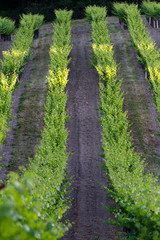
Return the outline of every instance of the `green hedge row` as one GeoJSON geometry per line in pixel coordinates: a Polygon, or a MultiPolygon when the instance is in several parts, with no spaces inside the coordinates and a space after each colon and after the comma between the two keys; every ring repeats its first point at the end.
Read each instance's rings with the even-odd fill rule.
{"type": "Polygon", "coordinates": [[[35,26],[40,25],[42,22],[43,16],[39,16],[23,15],[20,22],[20,26],[17,32],[13,41],[13,44],[11,49],[7,51],[3,51],[3,62],[1,59],[1,63],[0,84],[0,143],[3,143],[3,141],[5,137],[9,127],[8,126],[8,122],[11,116],[11,96],[15,86],[18,76],[23,69],[23,68],[27,61],[30,54],[30,48],[32,43],[34,30],[35,30],[35,26]]]}
{"type": "Polygon", "coordinates": [[[134,150],[132,143],[132,138],[129,129],[130,126],[125,112],[123,112],[123,103],[124,99],[123,94],[121,91],[121,82],[116,77],[117,67],[113,57],[113,48],[111,44],[106,21],[101,21],[99,22],[92,22],[92,36],[94,36],[93,50],[95,59],[94,62],[96,68],[99,74],[101,80],[100,85],[100,107],[103,145],[105,162],[107,169],[106,171],[109,176],[112,186],[106,186],[107,191],[108,191],[118,204],[119,207],[111,210],[115,213],[117,220],[115,221],[111,221],[112,224],[116,224],[125,228],[128,229],[128,239],[145,239],[156,240],[160,239],[160,197],[159,199],[160,188],[155,179],[151,174],[144,174],[144,162],[134,150]],[[103,39],[101,44],[99,38],[103,39]]]}
{"type": "Polygon", "coordinates": [[[5,17],[5,18],[0,17],[0,34],[4,34],[9,35],[13,33],[15,29],[15,23],[14,21],[10,19],[5,17]]]}
{"type": "MultiPolygon", "coordinates": [[[[59,239],[68,228],[69,224],[65,224],[61,223],[61,218],[68,207],[68,203],[65,199],[68,183],[65,177],[66,161],[68,157],[68,153],[66,151],[67,130],[65,128],[65,124],[68,117],[65,109],[67,97],[66,93],[64,91],[66,84],[69,70],[67,69],[68,61],[68,55],[71,49],[69,45],[71,36],[70,32],[71,30],[70,23],[71,19],[68,19],[67,23],[55,24],[54,29],[54,43],[50,50],[50,58],[51,56],[50,68],[48,80],[48,94],[46,103],[45,124],[42,134],[42,138],[40,146],[37,149],[34,159],[29,165],[27,170],[20,176],[14,173],[10,174],[10,179],[5,187],[0,193],[0,233],[1,239],[6,240],[12,239],[13,240],[21,239],[25,240],[32,239],[50,240],[59,239]],[[59,40],[59,35],[63,41],[63,46],[59,40]]],[[[61,11],[62,16],[67,14],[71,16],[71,12],[61,11]]]]}

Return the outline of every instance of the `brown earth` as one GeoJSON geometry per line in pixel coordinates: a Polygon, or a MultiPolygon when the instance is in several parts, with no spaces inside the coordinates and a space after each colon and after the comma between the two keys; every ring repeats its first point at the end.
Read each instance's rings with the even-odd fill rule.
{"type": "Polygon", "coordinates": [[[97,155],[101,153],[101,129],[99,121],[98,123],[99,113],[97,110],[99,101],[99,96],[98,75],[95,69],[91,69],[90,59],[91,61],[91,47],[90,25],[83,20],[80,21],[74,21],[72,32],[72,41],[73,47],[71,53],[71,59],[69,81],[67,86],[68,98],[67,108],[69,116],[71,116],[70,120],[67,125],[69,133],[67,150],[73,154],[68,160],[68,169],[73,177],[71,199],[72,197],[72,204],[71,209],[68,213],[67,217],[73,224],[71,230],[65,235],[64,240],[99,240],[107,240],[117,239],[116,237],[119,230],[105,223],[112,215],[106,211],[103,205],[112,205],[111,200],[106,200],[106,192],[102,185],[108,185],[109,182],[104,171],[100,166],[103,162],[102,158],[97,155]]]}
{"type": "Polygon", "coordinates": [[[122,90],[124,93],[124,110],[128,111],[128,117],[131,124],[131,130],[133,138],[133,144],[135,148],[142,156],[146,158],[147,170],[152,172],[156,175],[160,176],[160,138],[157,134],[159,131],[159,127],[157,119],[158,114],[154,106],[153,100],[153,96],[150,90],[150,87],[147,81],[144,77],[144,73],[142,68],[137,59],[137,53],[132,44],[131,43],[131,38],[128,30],[124,30],[119,26],[118,18],[112,17],[108,19],[108,25],[115,54],[115,60],[119,65],[118,78],[122,79],[122,90]]]}

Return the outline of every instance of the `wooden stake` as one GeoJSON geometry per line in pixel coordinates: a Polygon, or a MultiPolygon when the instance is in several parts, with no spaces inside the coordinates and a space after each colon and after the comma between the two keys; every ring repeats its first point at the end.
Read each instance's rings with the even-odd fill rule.
{"type": "Polygon", "coordinates": [[[157,21],[157,30],[159,28],[159,24],[157,19],[156,23],[157,21]]]}
{"type": "Polygon", "coordinates": [[[155,29],[155,21],[153,21],[153,26],[155,29]]]}

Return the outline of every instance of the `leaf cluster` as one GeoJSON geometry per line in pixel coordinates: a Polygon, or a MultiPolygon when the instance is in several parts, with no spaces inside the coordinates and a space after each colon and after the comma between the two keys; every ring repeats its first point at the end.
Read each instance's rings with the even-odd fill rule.
{"type": "Polygon", "coordinates": [[[5,17],[5,18],[0,17],[0,34],[4,34],[9,35],[13,33],[15,29],[15,23],[14,21],[10,19],[5,17]]]}
{"type": "Polygon", "coordinates": [[[106,7],[99,7],[95,5],[93,6],[87,6],[85,10],[86,18],[89,22],[96,21],[94,22],[102,21],[106,21],[107,10],[106,7]]]}
{"type": "Polygon", "coordinates": [[[64,9],[65,10],[60,9],[59,10],[55,10],[56,20],[57,23],[62,24],[69,24],[71,21],[71,17],[72,19],[73,12],[72,10],[68,11],[64,9]]]}
{"type": "Polygon", "coordinates": [[[33,14],[29,13],[31,14],[22,14],[21,18],[20,19],[20,24],[21,26],[30,28],[32,24],[32,26],[34,31],[38,29],[39,29],[39,27],[43,24],[44,18],[44,16],[42,15],[37,14],[33,14]]]}
{"type": "Polygon", "coordinates": [[[117,2],[113,3],[113,11],[112,12],[113,14],[121,19],[127,20],[125,19],[127,18],[125,8],[127,7],[127,3],[120,3],[117,2]]]}

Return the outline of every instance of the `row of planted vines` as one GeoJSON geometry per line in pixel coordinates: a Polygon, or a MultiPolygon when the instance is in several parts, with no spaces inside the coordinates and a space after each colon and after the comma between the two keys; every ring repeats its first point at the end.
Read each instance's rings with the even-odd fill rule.
{"type": "MultiPolygon", "coordinates": [[[[100,78],[100,108],[102,132],[102,136],[105,162],[107,169],[106,171],[109,176],[112,186],[110,187],[106,186],[107,191],[108,191],[118,204],[119,208],[113,210],[118,220],[112,222],[112,224],[116,224],[125,228],[128,229],[128,239],[152,239],[156,240],[160,239],[160,201],[159,196],[160,188],[155,179],[151,174],[144,174],[144,162],[134,150],[132,143],[132,138],[129,129],[130,126],[125,112],[123,112],[123,103],[124,99],[123,94],[121,91],[121,81],[116,78],[117,66],[113,57],[113,48],[111,44],[109,34],[107,28],[106,17],[102,17],[93,18],[92,13],[99,15],[101,11],[103,16],[105,9],[104,8],[92,7],[87,7],[86,12],[87,18],[92,20],[92,32],[94,60],[93,63],[99,74],[100,78]]],[[[132,9],[129,14],[132,20],[132,24],[136,20],[135,26],[139,29],[141,25],[138,26],[137,14],[136,18],[132,9]]],[[[143,35],[141,32],[141,43],[143,44],[143,35]]]]}
{"type": "Polygon", "coordinates": [[[156,48],[155,44],[149,36],[149,32],[147,31],[142,19],[141,18],[140,12],[138,9],[137,5],[131,4],[133,5],[121,4],[115,4],[114,7],[115,11],[118,17],[119,9],[123,9],[125,19],[129,29],[129,31],[131,35],[133,43],[137,51],[139,60],[147,72],[149,84],[151,85],[152,91],[154,95],[154,99],[157,111],[160,115],[160,54],[158,50],[156,48]]]}
{"type": "MultiPolygon", "coordinates": [[[[19,176],[15,173],[10,174],[10,179],[7,183],[5,188],[0,193],[0,235],[2,240],[15,239],[21,239],[25,240],[32,239],[58,239],[63,236],[64,232],[68,229],[68,223],[65,224],[61,222],[63,215],[68,207],[68,203],[65,199],[68,184],[65,179],[66,161],[68,157],[68,153],[66,151],[67,130],[65,128],[65,124],[68,118],[65,108],[66,104],[67,96],[64,90],[67,82],[69,70],[66,68],[69,62],[68,58],[71,48],[70,44],[71,36],[71,20],[72,12],[70,11],[63,10],[55,12],[57,18],[57,22],[54,26],[54,33],[53,44],[50,49],[50,67],[48,79],[48,94],[45,107],[46,111],[45,116],[45,126],[42,132],[42,138],[40,146],[36,148],[36,153],[34,159],[30,161],[30,163],[26,170],[19,176]]],[[[33,32],[29,34],[33,37],[33,32]]],[[[31,44],[31,38],[29,41],[31,44]]],[[[27,44],[25,41],[23,44],[27,44]]],[[[11,74],[15,76],[15,73],[11,74]]]]}
{"type": "Polygon", "coordinates": [[[9,128],[8,126],[8,122],[11,117],[11,99],[12,93],[14,90],[18,79],[20,74],[23,70],[23,68],[28,60],[29,57],[31,52],[30,50],[33,38],[33,34],[36,27],[41,25],[43,20],[43,16],[37,15],[23,15],[21,18],[20,22],[20,26],[15,36],[12,44],[12,48],[8,51],[3,51],[3,61],[1,61],[0,84],[0,139],[0,143],[3,143],[3,141],[9,128]]]}

